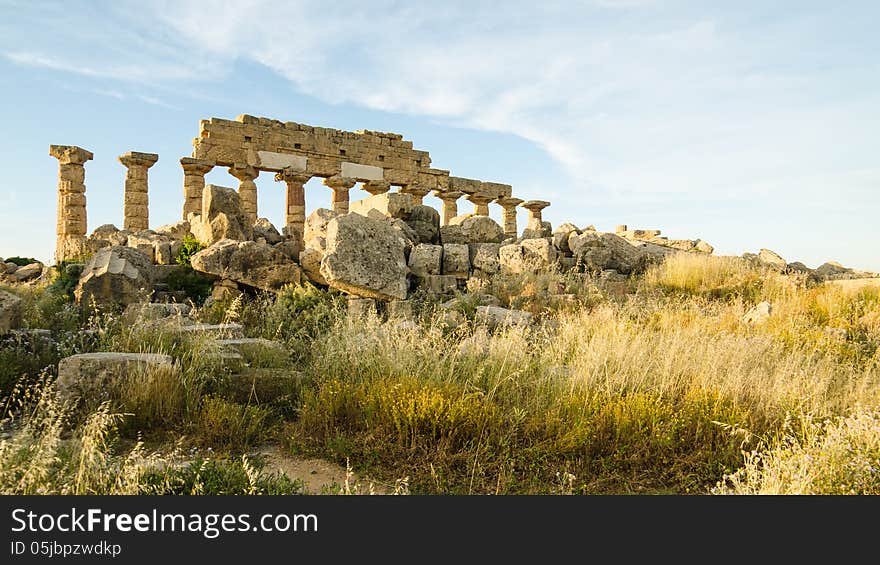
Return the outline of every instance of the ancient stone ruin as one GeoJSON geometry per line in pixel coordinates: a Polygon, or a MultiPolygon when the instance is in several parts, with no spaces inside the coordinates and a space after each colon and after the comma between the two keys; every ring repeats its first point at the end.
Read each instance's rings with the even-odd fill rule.
{"type": "Polygon", "coordinates": [[[383,302],[404,300],[417,288],[438,296],[448,295],[499,272],[519,273],[542,268],[577,269],[623,277],[641,269],[650,257],[685,251],[711,252],[711,246],[699,241],[666,241],[657,231],[621,229],[616,235],[564,223],[555,230],[541,215],[550,202],[517,198],[508,184],[451,176],[448,170],[433,168],[429,152],[418,150],[399,134],[370,131],[345,131],[243,115],[234,120],[213,118],[201,121],[191,156],[181,158],[183,193],[181,220],[172,225],[150,228],[148,172],[160,157],[152,153],[128,152],[118,157],[125,167],[123,229],[110,225],[99,226],[87,238],[85,164],[94,154],[76,146],[50,145],[50,154],[59,160],[58,211],[56,261],[74,262],[88,256],[76,297],[130,304],[146,299],[163,284],[187,235],[207,247],[192,257],[192,268],[215,279],[214,299],[248,289],[273,291],[308,280],[315,284],[336,288],[356,298],[383,302]],[[256,180],[260,174],[269,174],[286,189],[284,224],[280,231],[261,215],[256,180]],[[309,209],[305,183],[317,176],[332,193],[331,209],[309,209]],[[236,188],[206,184],[204,177],[216,167],[226,168],[236,188]],[[428,193],[443,201],[440,212],[422,203],[428,193]],[[517,224],[517,208],[528,210],[528,223],[520,233],[517,224]],[[490,205],[501,207],[502,225],[489,218],[490,205]],[[470,213],[461,213],[458,205],[462,197],[474,206],[470,213]]]}

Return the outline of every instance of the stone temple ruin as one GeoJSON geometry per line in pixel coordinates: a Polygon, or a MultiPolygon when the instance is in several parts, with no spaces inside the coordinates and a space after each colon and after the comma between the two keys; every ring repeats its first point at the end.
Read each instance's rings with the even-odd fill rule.
{"type": "Polygon", "coordinates": [[[49,153],[59,161],[58,206],[56,262],[71,262],[91,255],[75,294],[79,300],[87,296],[126,304],[159,293],[185,237],[190,235],[207,247],[192,257],[193,268],[214,278],[214,298],[250,288],[271,291],[306,280],[342,290],[373,308],[375,301],[402,301],[417,287],[440,297],[468,287],[500,271],[519,272],[551,266],[625,276],[639,269],[648,255],[685,251],[712,252],[705,242],[680,240],[669,246],[656,230],[622,230],[616,235],[564,223],[555,230],[541,216],[549,201],[514,198],[511,185],[452,176],[446,170],[431,168],[431,157],[398,134],[369,131],[351,132],[243,115],[234,120],[213,118],[201,121],[191,156],[179,159],[183,172],[183,201],[180,222],[150,230],[148,172],[160,156],[130,151],[118,157],[125,167],[123,229],[104,224],[87,236],[85,164],[94,154],[80,147],[51,145],[49,153]],[[262,173],[271,175],[286,188],[285,226],[279,231],[261,216],[255,179],[262,173]],[[304,184],[317,176],[332,193],[332,209],[309,210],[304,184]],[[204,177],[216,167],[224,167],[237,182],[237,189],[207,184],[204,177]],[[423,204],[423,198],[431,192],[443,202],[441,212],[423,204]],[[517,207],[529,211],[528,224],[520,234],[517,224],[517,207]],[[502,226],[488,216],[492,203],[502,208],[502,226]],[[459,201],[463,198],[473,204],[473,212],[460,214],[459,201]]]}

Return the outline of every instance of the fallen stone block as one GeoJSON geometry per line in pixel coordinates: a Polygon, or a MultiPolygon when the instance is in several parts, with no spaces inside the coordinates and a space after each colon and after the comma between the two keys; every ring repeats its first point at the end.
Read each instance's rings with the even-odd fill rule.
{"type": "Polygon", "coordinates": [[[448,243],[443,245],[443,264],[442,266],[443,274],[466,280],[470,275],[470,268],[469,249],[467,245],[463,244],[450,244],[448,243]]]}
{"type": "Polygon", "coordinates": [[[226,239],[218,242],[194,255],[190,260],[194,270],[261,290],[277,292],[287,285],[301,283],[301,268],[288,257],[268,244],[249,241],[240,242],[226,239]]]}
{"type": "Polygon", "coordinates": [[[478,306],[475,319],[477,323],[485,324],[490,329],[513,327],[527,327],[531,325],[533,321],[533,314],[524,311],[507,309],[496,306],[478,306]]]}
{"type": "Polygon", "coordinates": [[[114,303],[124,306],[137,302],[146,302],[152,291],[152,280],[153,266],[149,257],[142,252],[130,247],[116,246],[100,249],[86,264],[74,294],[78,303],[94,300],[98,303],[114,303]]]}
{"type": "Polygon", "coordinates": [[[4,335],[10,331],[19,328],[21,321],[21,307],[22,303],[21,299],[17,296],[4,290],[0,290],[0,335],[4,335]]]}
{"type": "Polygon", "coordinates": [[[75,355],[61,360],[58,367],[57,393],[62,401],[81,401],[88,407],[95,407],[108,398],[111,390],[134,379],[143,379],[148,371],[163,370],[174,370],[173,359],[170,355],[138,353],[101,352],[75,355]]]}

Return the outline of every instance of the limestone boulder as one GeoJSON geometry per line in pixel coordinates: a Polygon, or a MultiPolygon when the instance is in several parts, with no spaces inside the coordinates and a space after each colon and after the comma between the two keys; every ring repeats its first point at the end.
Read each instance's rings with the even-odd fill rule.
{"type": "Polygon", "coordinates": [[[714,247],[708,243],[702,240],[698,239],[693,249],[699,252],[707,254],[712,254],[714,251],[714,247]]]}
{"type": "Polygon", "coordinates": [[[321,262],[324,256],[324,252],[318,249],[307,247],[300,252],[299,257],[299,263],[305,276],[312,282],[324,286],[328,286],[328,282],[320,272],[321,262]]]}
{"type": "Polygon", "coordinates": [[[470,272],[470,254],[468,245],[462,244],[443,244],[443,263],[442,267],[444,275],[454,276],[461,279],[468,279],[470,272]]]}
{"type": "Polygon", "coordinates": [[[758,260],[768,266],[775,270],[784,271],[787,267],[787,261],[778,254],[771,250],[763,248],[761,248],[757,256],[758,260]]]}
{"type": "Polygon", "coordinates": [[[772,315],[772,306],[770,302],[764,301],[751,308],[742,318],[743,323],[752,324],[760,323],[765,321],[772,315]]]}
{"type": "Polygon", "coordinates": [[[464,236],[467,243],[500,243],[504,237],[503,228],[496,222],[488,216],[472,216],[464,219],[460,224],[464,236]]]}
{"type": "Polygon", "coordinates": [[[437,275],[441,274],[443,251],[443,246],[422,243],[415,246],[410,254],[408,264],[412,274],[419,277],[425,277],[429,275],[437,275]]]}
{"type": "Polygon", "coordinates": [[[182,220],[175,223],[161,226],[155,229],[156,234],[163,236],[172,240],[183,240],[191,231],[191,226],[189,222],[185,220],[182,220]]]}
{"type": "Polygon", "coordinates": [[[469,245],[470,260],[473,270],[475,276],[481,276],[485,277],[496,273],[500,271],[500,249],[501,245],[497,243],[478,243],[469,245]]]}
{"type": "Polygon", "coordinates": [[[301,238],[296,233],[292,233],[289,237],[278,244],[274,245],[275,249],[282,253],[292,260],[298,262],[300,253],[304,250],[301,238]]]}
{"type": "Polygon", "coordinates": [[[569,238],[569,245],[579,264],[591,272],[601,272],[607,270],[613,270],[626,275],[641,272],[645,268],[647,261],[647,254],[642,250],[630,244],[625,239],[614,234],[586,231],[579,234],[571,234],[569,238]]]}
{"type": "Polygon", "coordinates": [[[130,247],[114,246],[98,250],[86,264],[74,293],[78,302],[95,300],[98,304],[113,303],[125,306],[133,303],[146,301],[152,291],[152,281],[153,265],[149,257],[141,251],[130,247]]]}
{"type": "Polygon", "coordinates": [[[519,310],[507,309],[497,306],[477,306],[475,320],[478,324],[485,324],[490,329],[513,327],[527,327],[533,324],[533,316],[531,313],[519,310]]]}
{"type": "Polygon", "coordinates": [[[408,287],[408,270],[405,252],[407,242],[389,221],[372,219],[358,214],[349,214],[333,218],[327,225],[326,250],[321,263],[320,272],[330,286],[358,296],[383,300],[406,299],[408,287]]]}
{"type": "Polygon", "coordinates": [[[457,224],[448,224],[450,225],[441,226],[440,231],[441,242],[444,244],[450,243],[451,244],[468,244],[468,240],[461,226],[457,224]]]}
{"type": "Polygon", "coordinates": [[[94,407],[108,398],[108,391],[124,385],[126,381],[145,378],[150,371],[173,371],[175,368],[172,356],[161,354],[102,352],[75,355],[61,360],[58,367],[57,393],[63,401],[81,401],[87,406],[94,407]]]}
{"type": "Polygon", "coordinates": [[[193,232],[197,239],[209,246],[223,239],[229,239],[242,241],[253,239],[253,227],[242,210],[241,200],[237,191],[231,188],[209,184],[203,189],[202,215],[198,223],[193,223],[193,232]]]}
{"type": "Polygon", "coordinates": [[[514,274],[523,273],[527,270],[523,254],[523,247],[519,242],[500,246],[499,251],[499,264],[501,271],[514,274]]]}
{"type": "Polygon", "coordinates": [[[301,269],[289,257],[268,244],[248,241],[221,240],[196,254],[191,259],[192,267],[197,271],[211,275],[221,279],[225,279],[260,290],[277,292],[287,284],[299,284],[301,280],[301,269]]]}
{"type": "Polygon", "coordinates": [[[14,273],[13,272],[10,277],[14,282],[25,283],[36,279],[42,275],[44,267],[42,263],[36,262],[17,268],[14,273]]]}
{"type": "Polygon", "coordinates": [[[563,223],[554,230],[552,234],[552,239],[554,247],[564,254],[570,255],[572,252],[569,246],[568,241],[571,233],[581,234],[581,230],[577,228],[574,224],[568,223],[563,223]]]}
{"type": "Polygon", "coordinates": [[[535,271],[546,270],[556,263],[557,256],[557,252],[550,238],[536,238],[534,239],[525,239],[520,242],[523,252],[523,259],[525,263],[530,269],[535,271]]]}
{"type": "Polygon", "coordinates": [[[304,230],[304,247],[318,249],[322,251],[326,248],[326,244],[327,228],[330,221],[340,215],[336,212],[328,209],[318,208],[311,213],[305,221],[304,230]]]}
{"type": "Polygon", "coordinates": [[[376,219],[391,218],[405,219],[410,216],[414,204],[411,195],[397,192],[389,192],[372,196],[359,200],[350,203],[350,212],[376,219]]]}
{"type": "Polygon", "coordinates": [[[18,296],[6,291],[0,289],[0,335],[3,335],[19,327],[21,322],[22,302],[18,296]]]}
{"type": "Polygon", "coordinates": [[[272,223],[266,218],[259,218],[253,226],[253,236],[254,240],[259,241],[261,240],[270,245],[275,245],[285,240],[272,223]]]}
{"type": "Polygon", "coordinates": [[[439,212],[430,206],[420,205],[416,205],[411,208],[409,215],[403,221],[418,235],[418,243],[440,244],[440,216],[439,212]]]}
{"type": "Polygon", "coordinates": [[[86,248],[91,254],[102,248],[116,246],[126,246],[129,233],[131,233],[127,230],[121,230],[112,224],[104,224],[95,229],[86,241],[86,248]]]}

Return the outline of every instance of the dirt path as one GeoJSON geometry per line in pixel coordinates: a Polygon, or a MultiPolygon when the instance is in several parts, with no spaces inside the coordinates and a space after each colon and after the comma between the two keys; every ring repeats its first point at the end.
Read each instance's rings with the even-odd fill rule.
{"type": "Polygon", "coordinates": [[[308,459],[300,458],[287,454],[278,445],[267,445],[259,449],[256,453],[265,457],[266,461],[265,471],[270,472],[280,471],[292,479],[302,481],[307,494],[339,494],[347,492],[354,494],[366,495],[371,494],[390,494],[394,488],[365,478],[358,477],[352,473],[348,478],[348,487],[346,487],[347,472],[345,468],[332,462],[320,459],[308,459]]]}

